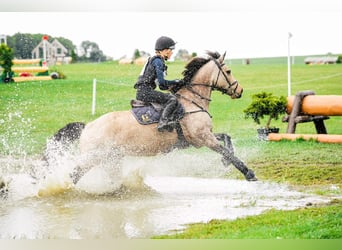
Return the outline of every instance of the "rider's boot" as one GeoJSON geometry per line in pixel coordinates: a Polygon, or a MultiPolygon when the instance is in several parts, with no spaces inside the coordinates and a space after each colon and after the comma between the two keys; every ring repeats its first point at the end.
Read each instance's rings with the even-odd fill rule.
{"type": "Polygon", "coordinates": [[[166,105],[162,112],[160,120],[158,125],[157,128],[159,132],[167,131],[172,132],[175,122],[169,120],[169,116],[173,113],[175,107],[177,107],[177,100],[176,98],[172,96],[166,105]]]}

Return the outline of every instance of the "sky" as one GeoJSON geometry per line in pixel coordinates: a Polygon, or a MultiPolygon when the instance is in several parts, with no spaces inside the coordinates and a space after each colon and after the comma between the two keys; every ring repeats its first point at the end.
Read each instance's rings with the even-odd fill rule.
{"type": "Polygon", "coordinates": [[[202,54],[207,50],[217,51],[221,53],[226,51],[228,58],[243,58],[287,56],[290,41],[290,55],[335,54],[342,54],[342,34],[340,30],[342,7],[339,0],[295,0],[209,0],[123,0],[115,1],[95,0],[61,0],[57,1],[27,0],[23,2],[19,0],[1,0],[0,20],[12,20],[0,26],[0,34],[13,35],[18,32],[25,33],[42,33],[57,37],[61,36],[70,39],[76,46],[80,46],[82,41],[89,40],[97,43],[105,55],[118,59],[124,56],[133,57],[134,50],[138,49],[153,54],[155,41],[158,37],[163,35],[172,37],[176,42],[176,54],[178,49],[185,49],[190,53],[202,54]],[[292,36],[289,40],[289,32],[292,36]]]}

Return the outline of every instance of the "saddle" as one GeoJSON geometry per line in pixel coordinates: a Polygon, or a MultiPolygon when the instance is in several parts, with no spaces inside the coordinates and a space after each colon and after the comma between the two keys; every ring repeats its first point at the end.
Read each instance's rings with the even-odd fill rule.
{"type": "MultiPolygon", "coordinates": [[[[138,122],[143,125],[147,125],[155,123],[158,123],[161,116],[161,112],[162,112],[164,107],[160,104],[156,103],[148,103],[138,100],[131,100],[132,113],[138,122]]],[[[174,113],[170,119],[177,122],[182,118],[183,118],[185,111],[184,112],[184,107],[180,104],[179,104],[177,109],[174,113]]]]}
{"type": "MultiPolygon", "coordinates": [[[[148,103],[138,100],[131,100],[131,104],[133,116],[135,117],[139,124],[146,125],[156,123],[158,123],[161,116],[161,113],[163,109],[163,106],[157,103],[148,103]]],[[[173,129],[175,129],[177,133],[178,139],[177,143],[173,146],[176,148],[185,148],[189,146],[189,144],[186,140],[183,133],[182,129],[178,121],[183,118],[185,113],[184,106],[179,103],[178,107],[172,116],[173,121],[175,121],[174,125],[170,128],[169,132],[172,132],[173,129]]]]}
{"type": "Polygon", "coordinates": [[[138,100],[131,100],[132,113],[138,122],[143,125],[146,125],[154,123],[158,123],[160,118],[162,109],[162,105],[155,103],[148,103],[138,100]]]}

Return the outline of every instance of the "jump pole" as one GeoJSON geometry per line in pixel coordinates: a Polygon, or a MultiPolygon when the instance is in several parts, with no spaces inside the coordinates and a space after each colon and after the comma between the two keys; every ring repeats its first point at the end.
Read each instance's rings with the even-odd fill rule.
{"type": "Polygon", "coordinates": [[[92,103],[92,115],[96,114],[95,113],[96,103],[96,80],[94,77],[93,82],[93,88],[92,103]]]}
{"type": "Polygon", "coordinates": [[[277,133],[271,133],[267,136],[269,141],[274,141],[287,140],[294,141],[299,139],[306,140],[315,140],[319,142],[326,143],[332,143],[341,144],[342,142],[342,135],[334,134],[303,134],[277,133]]]}

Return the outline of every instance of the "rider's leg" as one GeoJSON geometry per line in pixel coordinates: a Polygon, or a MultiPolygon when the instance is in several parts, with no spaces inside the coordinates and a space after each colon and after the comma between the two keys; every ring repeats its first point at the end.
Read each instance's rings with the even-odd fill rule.
{"type": "Polygon", "coordinates": [[[176,97],[172,95],[169,95],[169,99],[164,108],[162,112],[160,120],[157,129],[158,127],[158,131],[164,131],[166,128],[168,131],[172,121],[170,121],[170,116],[178,106],[178,102],[176,97]]]}

